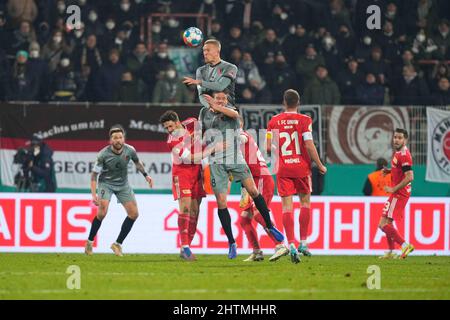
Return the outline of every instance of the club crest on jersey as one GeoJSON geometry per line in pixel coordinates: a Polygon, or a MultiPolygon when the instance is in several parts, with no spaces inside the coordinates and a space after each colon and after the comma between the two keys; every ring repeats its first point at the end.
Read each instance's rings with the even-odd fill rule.
{"type": "Polygon", "coordinates": [[[394,157],[392,161],[392,165],[395,166],[397,165],[398,161],[396,157],[394,157]]]}

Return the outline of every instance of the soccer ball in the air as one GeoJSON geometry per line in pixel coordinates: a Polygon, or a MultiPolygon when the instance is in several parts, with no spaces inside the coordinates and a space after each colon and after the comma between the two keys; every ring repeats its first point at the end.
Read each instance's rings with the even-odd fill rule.
{"type": "Polygon", "coordinates": [[[203,39],[203,34],[201,30],[195,27],[191,27],[187,29],[186,29],[183,34],[183,40],[185,44],[191,47],[196,47],[200,45],[202,43],[203,39]]]}

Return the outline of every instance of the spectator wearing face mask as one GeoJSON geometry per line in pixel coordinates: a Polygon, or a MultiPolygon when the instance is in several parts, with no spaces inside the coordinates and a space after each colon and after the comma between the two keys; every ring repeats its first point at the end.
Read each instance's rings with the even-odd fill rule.
{"type": "Polygon", "coordinates": [[[27,63],[29,56],[27,51],[21,51],[23,50],[17,52],[15,61],[6,83],[6,97],[5,97],[7,101],[36,101],[39,89],[38,84],[39,79],[33,70],[30,70],[27,63]]]}
{"type": "Polygon", "coordinates": [[[78,28],[73,29],[66,38],[70,46],[74,48],[74,50],[84,45],[86,41],[85,23],[81,22],[78,28]]]}
{"type": "Polygon", "coordinates": [[[113,97],[115,91],[119,89],[121,83],[122,75],[126,68],[120,61],[120,52],[116,49],[111,49],[109,53],[108,61],[105,62],[99,69],[95,77],[94,84],[94,89],[95,101],[112,101],[113,97]]]}
{"type": "Polygon", "coordinates": [[[128,38],[127,37],[127,30],[123,28],[119,28],[117,32],[115,38],[106,46],[109,52],[112,49],[117,49],[122,57],[126,57],[131,51],[131,47],[132,45],[128,38]]]}
{"type": "Polygon", "coordinates": [[[300,52],[304,52],[308,44],[312,43],[312,39],[307,33],[305,28],[300,24],[296,25],[292,25],[290,29],[289,35],[284,39],[282,47],[288,63],[291,65],[295,65],[297,60],[298,54],[300,52]]]}
{"type": "Polygon", "coordinates": [[[70,60],[68,56],[63,56],[58,67],[51,77],[52,78],[51,93],[51,101],[76,101],[81,96],[83,92],[79,74],[73,70],[70,60]]]}
{"type": "Polygon", "coordinates": [[[162,25],[160,20],[154,20],[152,23],[151,29],[152,39],[152,44],[153,46],[157,46],[160,42],[161,44],[161,37],[162,25]]]}
{"type": "Polygon", "coordinates": [[[116,9],[116,20],[118,25],[123,25],[123,23],[127,21],[131,22],[133,27],[137,25],[138,23],[139,14],[136,10],[136,8],[132,2],[131,0],[120,0],[120,1],[117,8],[116,9]]]}
{"type": "Polygon", "coordinates": [[[292,22],[293,22],[293,18],[289,13],[289,11],[285,9],[282,5],[278,4],[274,4],[268,26],[273,29],[276,33],[276,34],[283,35],[288,33],[289,32],[289,28],[292,22]]]}
{"type": "Polygon", "coordinates": [[[361,105],[376,105],[380,106],[384,104],[384,93],[385,91],[383,86],[377,83],[375,75],[371,73],[368,73],[364,82],[358,85],[356,89],[356,95],[357,103],[361,105]]]}
{"type": "Polygon", "coordinates": [[[373,43],[373,39],[370,35],[366,35],[362,37],[360,42],[356,45],[355,52],[355,57],[358,61],[359,63],[363,63],[369,59],[371,54],[371,51],[374,45],[373,43]]]}
{"type": "Polygon", "coordinates": [[[116,36],[117,30],[117,25],[114,18],[110,16],[106,19],[105,25],[104,34],[99,38],[101,47],[107,47],[112,43],[113,43],[116,36]]]}
{"type": "Polygon", "coordinates": [[[418,60],[430,60],[441,59],[443,58],[440,54],[437,46],[431,38],[427,37],[424,29],[421,29],[416,35],[412,42],[412,51],[418,60]]]}
{"type": "Polygon", "coordinates": [[[163,26],[161,32],[161,37],[162,39],[166,39],[169,45],[184,45],[184,43],[181,36],[182,28],[181,30],[180,22],[179,18],[177,18],[172,16],[167,19],[167,20],[163,22],[163,26]]]}
{"type": "Polygon", "coordinates": [[[51,20],[49,24],[53,26],[57,25],[57,20],[61,20],[65,21],[66,17],[66,11],[67,7],[65,1],[66,0],[57,0],[56,3],[54,2],[50,2],[55,4],[55,5],[52,9],[50,13],[51,20]]]}
{"type": "Polygon", "coordinates": [[[48,61],[49,71],[54,72],[59,64],[62,54],[70,55],[73,49],[65,42],[64,35],[62,31],[56,30],[52,36],[49,40],[44,46],[42,50],[42,58],[48,61]]]}
{"type": "Polygon", "coordinates": [[[99,19],[97,9],[93,8],[92,8],[88,10],[88,12],[87,16],[85,20],[85,30],[86,34],[94,34],[98,37],[102,37],[104,35],[106,27],[102,23],[99,19]]]}
{"type": "Polygon", "coordinates": [[[114,96],[113,101],[118,102],[141,102],[142,100],[139,93],[138,85],[134,78],[133,74],[130,70],[126,70],[122,75],[121,79],[121,83],[119,89],[114,92],[114,96]]]}
{"type": "Polygon", "coordinates": [[[154,103],[192,103],[193,96],[189,93],[188,89],[180,80],[177,76],[177,72],[173,66],[170,66],[164,73],[161,79],[157,81],[153,92],[152,101],[154,103]]]}
{"type": "Polygon", "coordinates": [[[328,67],[330,75],[333,79],[341,70],[341,66],[343,59],[343,57],[340,52],[338,47],[336,45],[336,39],[329,34],[328,34],[323,37],[322,42],[321,53],[324,58],[325,63],[328,67]]]}
{"type": "Polygon", "coordinates": [[[47,62],[41,58],[40,51],[40,46],[38,42],[33,42],[30,44],[29,51],[28,68],[30,69],[31,73],[36,75],[37,79],[40,79],[38,86],[39,86],[37,100],[44,101],[48,99],[49,84],[50,76],[47,62]]]}

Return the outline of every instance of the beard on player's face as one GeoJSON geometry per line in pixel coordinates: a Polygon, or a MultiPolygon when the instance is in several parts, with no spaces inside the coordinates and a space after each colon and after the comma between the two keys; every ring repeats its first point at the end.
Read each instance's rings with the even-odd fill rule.
{"type": "Polygon", "coordinates": [[[121,150],[123,146],[124,142],[122,141],[114,141],[113,139],[112,144],[113,148],[116,150],[121,150]]]}

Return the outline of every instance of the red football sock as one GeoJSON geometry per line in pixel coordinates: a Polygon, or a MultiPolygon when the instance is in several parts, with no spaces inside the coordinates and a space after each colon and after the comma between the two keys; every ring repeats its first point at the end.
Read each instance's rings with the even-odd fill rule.
{"type": "MultiPolygon", "coordinates": [[[[265,228],[266,228],[266,224],[264,220],[264,219],[259,212],[255,214],[253,218],[255,218],[253,219],[259,223],[259,224],[265,228]]],[[[283,242],[278,242],[273,235],[274,234],[268,233],[267,234],[274,243],[276,245],[280,244],[281,243],[283,242]]],[[[275,227],[275,224],[272,220],[272,223],[275,227]]]]}
{"type": "Polygon", "coordinates": [[[178,214],[178,226],[180,237],[182,247],[183,246],[189,246],[189,215],[182,214],[178,214]]]}
{"type": "Polygon", "coordinates": [[[188,233],[189,235],[189,244],[191,244],[196,233],[198,221],[198,214],[194,216],[190,216],[188,233]]]}
{"type": "Polygon", "coordinates": [[[248,240],[250,244],[254,250],[260,249],[260,248],[256,231],[255,227],[252,224],[252,219],[251,219],[247,217],[242,217],[241,215],[239,222],[246,235],[248,240]]]}
{"type": "Polygon", "coordinates": [[[299,222],[300,230],[300,240],[306,240],[307,238],[307,234],[309,226],[310,220],[310,208],[302,207],[300,210],[299,222]]]}
{"type": "Polygon", "coordinates": [[[395,243],[393,239],[389,236],[386,233],[386,238],[388,245],[389,250],[391,251],[395,249],[395,243]]]}
{"type": "Polygon", "coordinates": [[[405,241],[400,235],[393,225],[389,224],[386,224],[382,229],[386,234],[386,236],[391,238],[392,240],[396,242],[400,245],[402,245],[405,241]]]}
{"type": "Polygon", "coordinates": [[[288,243],[290,244],[293,243],[295,244],[294,225],[294,216],[293,212],[284,212],[283,215],[283,224],[288,243]]]}

